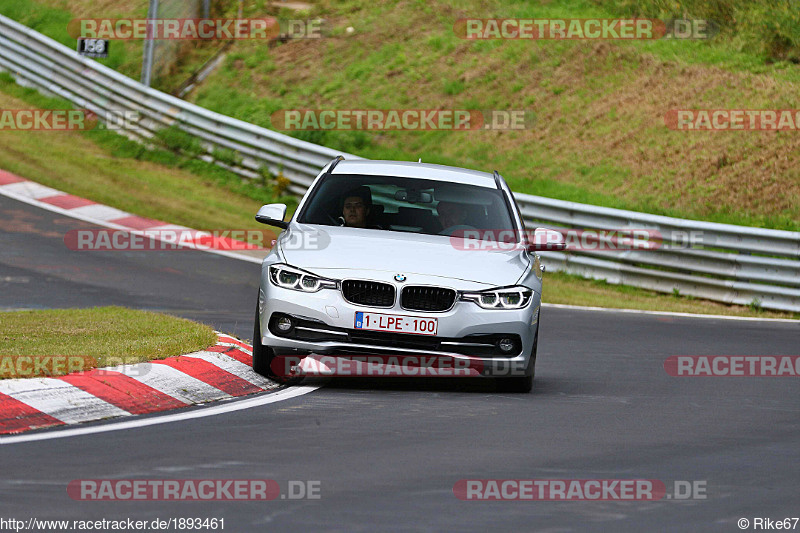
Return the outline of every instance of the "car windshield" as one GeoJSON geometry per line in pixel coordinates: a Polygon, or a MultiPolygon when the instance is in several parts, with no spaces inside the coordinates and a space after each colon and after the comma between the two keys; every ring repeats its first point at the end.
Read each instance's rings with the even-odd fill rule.
{"type": "Polygon", "coordinates": [[[346,175],[327,175],[317,185],[298,216],[297,222],[322,225],[358,227],[377,230],[408,232],[435,235],[459,235],[460,231],[480,230],[483,237],[514,228],[513,220],[501,191],[494,187],[484,187],[433,180],[384,176],[346,175]]]}

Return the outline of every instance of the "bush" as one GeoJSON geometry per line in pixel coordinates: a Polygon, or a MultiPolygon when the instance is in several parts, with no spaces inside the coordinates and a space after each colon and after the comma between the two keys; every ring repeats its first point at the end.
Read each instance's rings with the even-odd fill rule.
{"type": "Polygon", "coordinates": [[[212,152],[212,157],[217,161],[224,163],[229,166],[239,166],[242,162],[242,158],[240,154],[236,151],[230,149],[215,147],[212,152]]]}
{"type": "Polygon", "coordinates": [[[155,137],[163,146],[176,153],[183,153],[189,157],[193,158],[205,152],[199,140],[196,138],[180,129],[177,125],[173,124],[172,126],[160,130],[156,133],[155,137]]]}

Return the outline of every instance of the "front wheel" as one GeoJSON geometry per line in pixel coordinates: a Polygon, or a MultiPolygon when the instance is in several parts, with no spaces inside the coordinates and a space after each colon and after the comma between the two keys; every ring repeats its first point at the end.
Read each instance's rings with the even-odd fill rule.
{"type": "Polygon", "coordinates": [[[253,338],[252,365],[254,371],[258,374],[271,379],[275,379],[270,367],[274,358],[274,353],[270,348],[263,345],[261,341],[261,334],[259,314],[258,303],[257,305],[255,318],[253,338]]]}
{"type": "Polygon", "coordinates": [[[535,365],[538,346],[538,334],[539,328],[537,324],[537,328],[529,360],[523,376],[506,377],[496,378],[496,382],[497,390],[501,392],[518,393],[528,393],[532,390],[535,373],[535,365]]]}
{"type": "Polygon", "coordinates": [[[261,334],[258,304],[257,305],[255,316],[254,325],[252,360],[252,367],[255,372],[276,382],[287,385],[293,385],[302,381],[302,377],[281,376],[275,373],[273,367],[276,356],[274,350],[268,346],[264,346],[261,341],[262,336],[261,334]]]}

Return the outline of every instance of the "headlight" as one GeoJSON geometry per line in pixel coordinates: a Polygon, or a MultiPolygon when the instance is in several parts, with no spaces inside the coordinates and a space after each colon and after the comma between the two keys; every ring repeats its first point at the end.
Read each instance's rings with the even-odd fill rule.
{"type": "Polygon", "coordinates": [[[461,300],[474,302],[484,309],[519,309],[525,307],[531,299],[533,290],[523,286],[515,286],[504,288],[494,289],[486,291],[462,293],[461,300]]]}
{"type": "Polygon", "coordinates": [[[336,281],[320,277],[285,264],[277,264],[269,266],[269,276],[272,283],[277,286],[282,288],[307,292],[316,292],[323,288],[337,288],[336,281]]]}

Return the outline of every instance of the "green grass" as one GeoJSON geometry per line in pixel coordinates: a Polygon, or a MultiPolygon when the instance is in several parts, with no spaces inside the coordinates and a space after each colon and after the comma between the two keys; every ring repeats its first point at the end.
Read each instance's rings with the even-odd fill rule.
{"type": "MultiPolygon", "coordinates": [[[[0,336],[0,379],[11,377],[30,377],[28,367],[17,366],[13,356],[24,356],[53,357],[61,361],[60,366],[65,367],[70,363],[63,363],[65,356],[78,356],[83,363],[81,370],[160,359],[198,351],[216,343],[216,335],[211,327],[188,320],[153,312],[128,309],[120,307],[98,307],[89,309],[68,309],[4,312],[0,314],[2,329],[0,336]],[[20,370],[27,375],[19,375],[9,369],[20,370]]],[[[61,375],[68,372],[56,372],[43,375],[61,375]]]]}
{"type": "MultiPolygon", "coordinates": [[[[0,13],[37,31],[72,49],[76,49],[77,41],[69,21],[81,18],[104,18],[108,19],[127,18],[146,18],[148,10],[148,1],[126,0],[118,2],[105,2],[102,8],[93,1],[86,2],[54,0],[0,0],[0,13]],[[70,12],[70,7],[78,12],[70,12]]],[[[180,41],[174,53],[180,62],[153,71],[152,86],[170,92],[175,89],[220,48],[223,43],[216,41],[180,41]]],[[[143,40],[114,40],[110,43],[108,58],[99,58],[94,60],[138,81],[142,74],[143,40]]],[[[230,0],[215,0],[211,5],[211,17],[235,17],[237,2],[230,0]]],[[[176,7],[179,2],[172,2],[172,8],[176,7]]]]}
{"type": "MultiPolygon", "coordinates": [[[[296,205],[294,197],[279,197],[269,180],[253,183],[215,165],[184,157],[175,151],[180,145],[181,136],[165,134],[165,143],[161,149],[150,150],[109,130],[98,129],[81,132],[0,131],[0,168],[49,186],[139,215],[199,229],[233,229],[264,228],[252,219],[261,205],[278,201],[296,205]]],[[[68,103],[16,85],[6,73],[0,73],[0,108],[11,109],[28,108],[61,109],[71,107],[68,103]]]]}
{"type": "MultiPolygon", "coordinates": [[[[267,73],[248,59],[265,54],[266,47],[250,42],[236,42],[226,62],[192,97],[196,104],[270,128],[270,114],[281,109],[425,108],[528,109],[538,116],[531,130],[503,132],[401,132],[325,131],[289,132],[295,137],[374,159],[417,160],[486,170],[499,169],[515,191],[587,203],[679,217],[800,231],[800,169],[791,163],[800,147],[796,133],[723,132],[690,134],[666,129],[663,118],[669,108],[800,108],[800,67],[785,61],[768,64],[764,54],[742,47],[726,36],[708,41],[579,42],[575,41],[464,41],[452,33],[453,13],[444,2],[412,2],[401,10],[392,3],[355,0],[343,3],[324,2],[316,8],[338,28],[353,24],[355,33],[318,42],[290,42],[274,49],[267,73]],[[764,156],[779,161],[788,158],[788,164],[765,165],[764,156]],[[282,75],[271,73],[276,64],[282,75]]],[[[546,3],[496,2],[492,3],[462,2],[460,15],[573,18],[614,16],[612,10],[585,0],[556,0],[546,3]]]]}
{"type": "MultiPolygon", "coordinates": [[[[714,38],[707,40],[697,40],[682,49],[692,51],[693,62],[718,65],[734,70],[743,70],[755,73],[768,73],[778,78],[800,81],[800,72],[792,66],[800,62],[800,11],[793,0],[686,0],[669,1],[657,0],[594,0],[608,10],[625,16],[655,18],[662,20],[677,19],[700,19],[713,21],[719,32],[714,38]]],[[[652,41],[642,49],[667,57],[675,54],[676,48],[670,41],[652,41]]]]}
{"type": "MultiPolygon", "coordinates": [[[[65,9],[53,6],[51,2],[37,2],[33,0],[0,0],[0,13],[7,17],[17,21],[49,37],[74,50],[77,43],[76,38],[70,35],[68,29],[69,22],[75,18],[75,14],[65,9]]],[[[130,40],[128,41],[114,41],[109,46],[109,59],[98,59],[97,61],[138,80],[141,67],[142,55],[142,42],[130,40]]],[[[147,3],[142,3],[142,8],[133,13],[123,13],[116,11],[108,13],[85,15],[89,18],[114,18],[126,16],[145,17],[147,12],[147,3]]]]}

